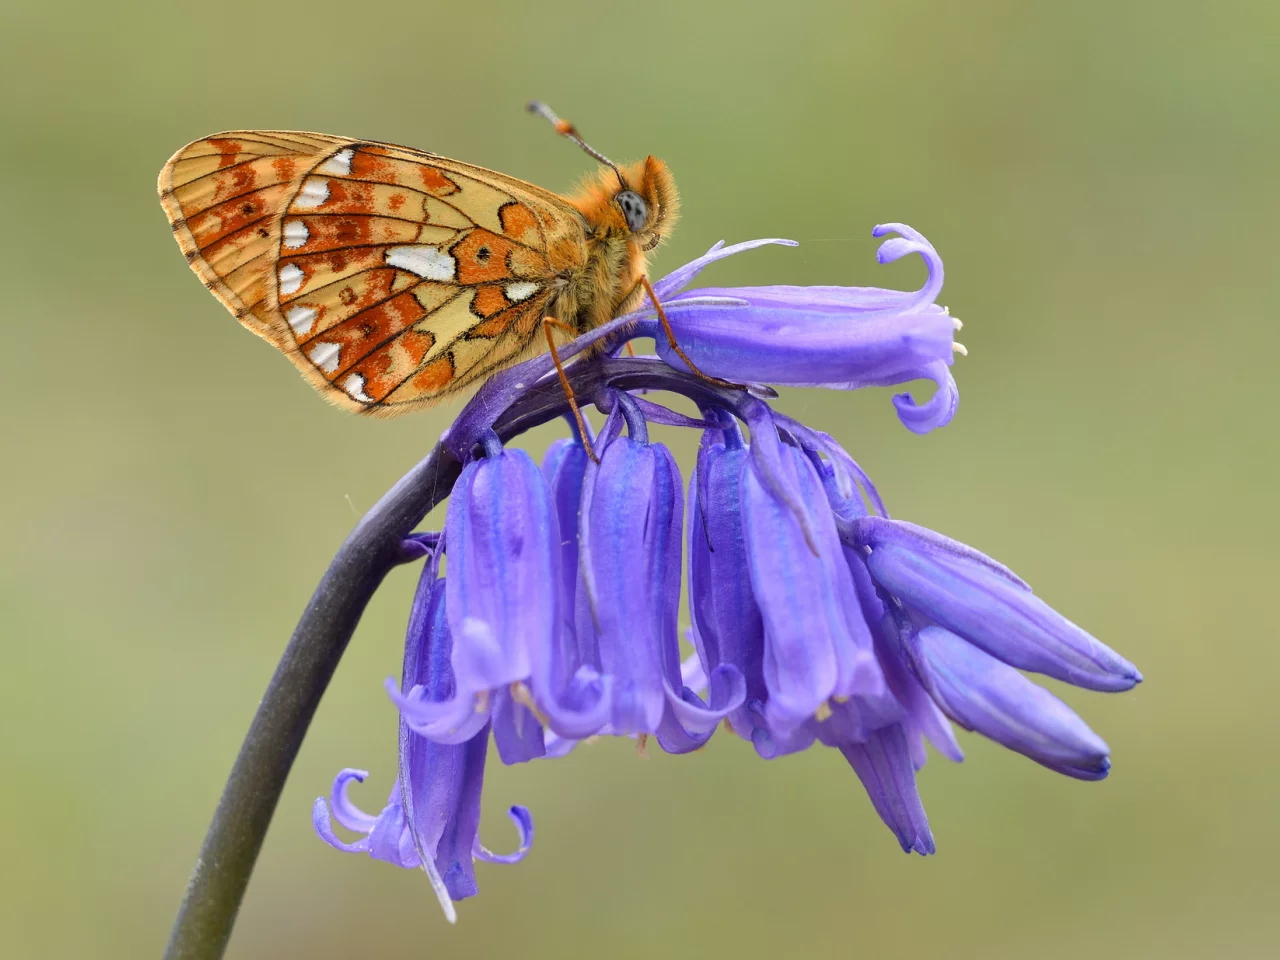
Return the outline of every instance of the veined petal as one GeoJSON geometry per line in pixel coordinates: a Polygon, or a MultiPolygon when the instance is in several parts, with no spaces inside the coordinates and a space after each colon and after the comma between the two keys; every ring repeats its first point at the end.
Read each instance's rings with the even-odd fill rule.
{"type": "Polygon", "coordinates": [[[851,744],[841,747],[841,751],[862,782],[877,812],[898,838],[904,852],[915,852],[925,855],[934,853],[936,848],[916,786],[915,773],[904,731],[899,724],[875,732],[865,744],[851,744]]]}
{"type": "MultiPolygon", "coordinates": [[[[432,786],[447,784],[450,803],[447,820],[430,824],[438,838],[434,848],[435,867],[443,881],[450,897],[455,901],[474,895],[478,892],[474,876],[473,851],[478,834],[481,796],[488,743],[488,728],[465,744],[453,747],[445,747],[419,739],[413,748],[424,752],[424,778],[415,778],[412,764],[410,773],[411,797],[423,792],[423,779],[429,780],[432,786]],[[432,770],[433,761],[440,762],[443,751],[449,751],[447,776],[432,770]]],[[[421,810],[415,798],[414,813],[426,814],[422,819],[428,819],[432,809],[421,810]]]]}
{"type": "MultiPolygon", "coordinates": [[[[836,386],[849,389],[865,386],[898,384],[916,378],[933,363],[952,363],[955,326],[949,314],[932,305],[905,313],[866,312],[851,308],[843,312],[829,304],[813,305],[806,287],[790,288],[731,288],[715,292],[747,301],[748,307],[699,306],[668,314],[680,347],[703,372],[713,376],[795,386],[836,386]]],[[[657,355],[676,369],[687,369],[664,337],[656,337],[657,355]]]]}
{"type": "Polygon", "coordinates": [[[675,754],[691,752],[704,745],[714,733],[719,722],[742,707],[746,696],[746,683],[741,671],[734,665],[722,664],[711,671],[708,681],[708,699],[705,703],[692,689],[682,685],[678,694],[669,682],[665,684],[667,706],[657,733],[659,743],[665,752],[675,754]]]}
{"type": "Polygon", "coordinates": [[[427,700],[423,686],[417,685],[405,693],[398,689],[393,679],[389,678],[384,682],[388,695],[397,708],[406,727],[419,736],[440,744],[461,744],[471,739],[489,722],[492,715],[488,692],[442,701],[427,700]]]}
{"type": "Polygon", "coordinates": [[[509,688],[504,688],[493,692],[493,737],[502,762],[508,765],[528,761],[545,755],[544,732],[542,725],[536,716],[525,703],[517,702],[509,688]]]}
{"type": "Polygon", "coordinates": [[[452,744],[466,743],[489,722],[488,691],[458,695],[451,667],[452,638],[447,613],[445,579],[437,578],[438,558],[434,558],[424,569],[411,613],[407,637],[402,682],[407,685],[404,691],[389,677],[385,684],[389,696],[410,730],[437,743],[452,744]]]}
{"type": "Polygon", "coordinates": [[[664,674],[664,646],[679,648],[675,635],[680,571],[680,534],[682,519],[679,476],[666,450],[630,436],[618,436],[600,453],[601,463],[588,466],[582,509],[580,548],[584,592],[589,614],[578,627],[595,633],[601,672],[611,677],[611,726],[614,733],[656,733],[665,709],[664,674]]]}
{"type": "MultiPolygon", "coordinates": [[[[683,351],[704,373],[736,381],[851,389],[865,386],[898,384],[921,378],[933,379],[939,386],[933,399],[918,407],[908,394],[900,395],[893,401],[904,424],[919,433],[948,422],[959,398],[947,368],[953,362],[955,323],[948,312],[933,303],[944,279],[941,259],[923,236],[901,223],[876,227],[877,237],[894,230],[904,235],[884,242],[877,257],[882,264],[912,253],[920,253],[930,270],[925,286],[913,293],[874,288],[777,286],[700,289],[668,298],[668,317],[683,351]],[[721,306],[714,301],[743,302],[747,305],[721,306]],[[686,302],[696,296],[704,300],[701,306],[686,302]]],[[[640,332],[654,336],[659,357],[676,369],[688,369],[652,321],[644,321],[640,332]]]]}
{"type": "Polygon", "coordinates": [[[559,534],[559,623],[554,644],[544,655],[535,659],[531,687],[538,706],[548,720],[557,740],[573,741],[598,733],[609,720],[609,682],[597,669],[593,634],[579,638],[576,622],[576,597],[580,572],[579,553],[579,521],[583,500],[583,487],[589,458],[581,441],[565,439],[553,444],[544,459],[543,465],[556,515],[559,534]]]}
{"type": "MultiPolygon", "coordinates": [[[[764,701],[768,695],[763,674],[764,626],[751,586],[742,503],[742,476],[749,468],[750,455],[731,423],[732,446],[710,441],[705,434],[688,492],[688,553],[689,605],[694,643],[704,668],[711,671],[722,664],[734,664],[745,678],[744,700],[764,701]]],[[[754,724],[745,704],[729,714],[730,723],[739,735],[750,740],[754,724]]]]}
{"type": "Polygon", "coordinates": [[[870,548],[867,566],[876,582],[912,609],[1014,667],[1040,673],[1089,689],[1114,692],[1129,689],[1142,679],[1134,666],[1033,595],[1021,580],[983,554],[911,525],[882,518],[865,518],[854,523],[854,534],[859,544],[870,548]]]}
{"type": "Polygon", "coordinates": [[[903,724],[916,768],[924,767],[926,755],[921,738],[927,738],[939,752],[954,762],[962,762],[964,756],[950,723],[910,668],[897,628],[877,593],[860,550],[846,545],[844,551],[865,620],[870,627],[875,643],[876,654],[890,691],[906,712],[903,724]]]}
{"type": "Polygon", "coordinates": [[[967,729],[976,731],[1056,771],[1082,779],[1096,780],[1105,777],[1109,769],[1108,746],[1063,702],[1010,667],[941,627],[929,626],[912,635],[908,648],[917,673],[924,681],[930,694],[950,717],[967,729]]]}
{"type": "Polygon", "coordinates": [[[557,519],[560,554],[560,647],[556,667],[548,679],[558,686],[566,685],[576,668],[577,650],[574,623],[574,601],[579,570],[578,526],[583,484],[589,459],[582,443],[576,440],[562,439],[552,444],[544,458],[542,468],[548,484],[557,519]]]}
{"type": "Polygon", "coordinates": [[[453,639],[452,667],[459,693],[499,688],[530,677],[536,658],[545,657],[554,644],[559,622],[557,599],[559,540],[554,511],[543,474],[523,450],[512,449],[471,462],[464,469],[453,492],[446,524],[446,547],[449,563],[447,611],[453,639]]]}
{"type": "Polygon", "coordinates": [[[779,481],[792,489],[787,500],[798,504],[804,515],[799,519],[785,501],[775,496],[761,483],[755,464],[741,475],[745,538],[752,589],[762,616],[765,634],[763,672],[768,694],[765,711],[773,737],[784,738],[832,696],[877,695],[884,690],[884,681],[874,657],[872,640],[859,608],[822,484],[808,458],[800,451],[785,444],[777,463],[779,481]],[[805,528],[812,532],[813,544],[806,542],[805,528]]]}

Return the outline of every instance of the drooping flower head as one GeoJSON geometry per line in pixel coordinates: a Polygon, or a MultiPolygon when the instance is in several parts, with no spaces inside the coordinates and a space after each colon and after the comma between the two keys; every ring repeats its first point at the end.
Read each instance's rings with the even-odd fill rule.
{"type": "Polygon", "coordinates": [[[953,418],[959,397],[950,373],[959,323],[934,302],[942,284],[942,260],[920,233],[894,223],[877,229],[882,263],[916,252],[928,266],[928,281],[915,293],[844,287],[684,288],[708,263],[774,240],[717,248],[654,285],[680,349],[675,350],[651,307],[620,318],[567,345],[569,381],[579,401],[606,416],[597,435],[579,433],[554,443],[539,468],[511,439],[568,411],[549,357],[540,357],[498,374],[481,388],[442,439],[461,467],[443,534],[420,539],[430,557],[412,611],[402,678],[387,685],[400,714],[400,773],[390,800],[377,818],[358,811],[345,792],[364,772],[344,769],[313,811],[317,830],[330,845],[427,871],[451,919],[454,901],[476,893],[472,859],[512,862],[527,852],[533,829],[527,810],[511,809],[522,839],[517,854],[500,858],[479,845],[476,829],[489,735],[503,764],[557,757],[597,734],[653,739],[668,753],[686,753],[703,746],[722,723],[767,760],[818,746],[835,748],[862,781],[874,808],[908,852],[934,853],[935,845],[916,785],[926,739],[953,761],[963,759],[951,723],[978,732],[1058,772],[1081,779],[1101,779],[1109,769],[1109,749],[1065,704],[1024,675],[1026,671],[1094,690],[1120,692],[1142,680],[1136,668],[1040,600],[1016,574],[974,549],[890,516],[869,477],[834,439],[775,410],[769,384],[847,389],[933,379],[937,390],[924,404],[903,393],[892,401],[907,428],[923,434],[953,418]],[[698,459],[687,486],[671,453],[648,435],[651,422],[700,431],[698,459]],[[702,412],[694,419],[656,401],[659,390],[684,395],[702,412]],[[624,358],[620,348],[636,337],[653,337],[657,357],[624,358]],[[680,662],[681,623],[685,616],[695,655],[680,662]],[[336,837],[330,819],[362,836],[349,843],[336,837]]]}

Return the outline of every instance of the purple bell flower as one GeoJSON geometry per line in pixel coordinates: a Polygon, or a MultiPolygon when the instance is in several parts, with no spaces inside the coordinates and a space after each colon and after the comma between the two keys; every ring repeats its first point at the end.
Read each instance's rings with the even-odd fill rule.
{"type": "MultiPolygon", "coordinates": [[[[490,724],[485,721],[469,739],[456,744],[439,744],[413,734],[403,718],[400,724],[399,776],[385,807],[376,817],[358,809],[346,794],[351,781],[364,782],[367,771],[347,768],[336,775],[328,802],[318,797],[313,806],[313,823],[322,840],[344,852],[361,852],[404,868],[423,868],[450,922],[457,918],[452,902],[477,894],[473,859],[514,864],[525,856],[533,840],[533,820],[526,807],[512,806],[510,815],[520,833],[520,846],[514,855],[494,855],[479,843],[478,832],[481,794],[490,724]],[[348,844],[337,837],[331,825],[331,815],[342,827],[365,836],[348,844]]],[[[437,577],[439,550],[425,567],[412,608],[406,643],[402,682],[435,701],[451,698],[456,681],[451,666],[452,645],[447,613],[446,583],[437,577]]]]}
{"type": "Polygon", "coordinates": [[[522,837],[519,852],[504,858],[488,853],[475,837],[489,734],[504,764],[563,756],[591,735],[654,737],[666,752],[687,753],[705,745],[722,722],[768,760],[817,746],[838,750],[905,851],[931,855],[935,844],[916,783],[929,744],[954,762],[963,759],[952,721],[1072,778],[1101,779],[1110,770],[1109,749],[1066,705],[1018,671],[1030,671],[1093,690],[1123,692],[1142,679],[1134,666],[1044,603],[1009,570],[972,548],[891,518],[871,479],[835,440],[773,409],[765,383],[846,389],[932,378],[938,388],[928,401],[894,397],[899,419],[922,434],[951,420],[959,398],[950,371],[959,323],[935,303],[943,278],[942,260],[925,238],[903,224],[876,227],[882,263],[919,253],[929,277],[915,293],[852,287],[683,288],[709,263],[775,240],[717,247],[654,285],[678,342],[699,369],[731,386],[692,373],[670,347],[650,304],[606,324],[560,349],[577,402],[607,415],[599,436],[577,434],[552,444],[540,467],[507,441],[568,411],[549,357],[537,357],[498,374],[481,387],[441,441],[460,465],[447,520],[414,603],[402,681],[388,687],[401,715],[400,781],[378,818],[357,811],[345,793],[364,773],[344,769],[314,811],[316,829],[330,845],[426,870],[452,919],[452,901],[475,894],[474,858],[514,862],[527,850],[533,824],[521,807],[512,810],[522,837]],[[687,491],[669,450],[649,437],[650,422],[699,429],[702,443],[687,491]],[[678,634],[683,547],[686,551],[693,658],[681,663],[678,634]],[[657,401],[660,390],[681,394],[698,407],[700,419],[678,413],[657,401]],[[658,357],[624,358],[620,350],[634,337],[654,337],[658,357]],[[329,817],[363,837],[348,844],[335,836],[329,817]],[[448,556],[448,577],[435,577],[442,553],[448,556]]]}
{"type": "Polygon", "coordinates": [[[749,468],[749,453],[735,419],[725,415],[717,430],[704,431],[695,472],[689,481],[687,536],[690,632],[700,665],[711,671],[724,664],[734,665],[744,676],[745,704],[728,714],[729,723],[738,735],[750,741],[754,727],[750,710],[759,709],[767,698],[763,667],[764,623],[751,586],[742,509],[741,477],[749,468]]]}
{"type": "Polygon", "coordinates": [[[1111,692],[1127,690],[1143,679],[1135,667],[1043,602],[1011,571],[975,550],[917,526],[883,518],[864,518],[853,523],[853,541],[870,551],[866,562],[874,580],[913,612],[952,631],[1011,666],[1040,673],[1085,688],[1111,692]]]}
{"type": "Polygon", "coordinates": [[[908,634],[907,646],[913,666],[938,704],[961,726],[976,731],[1056,771],[1079,779],[1094,780],[1105,777],[1110,768],[1107,745],[1066,705],[1015,670],[947,630],[935,625],[908,634]]]}
{"type": "Polygon", "coordinates": [[[681,580],[682,484],[679,470],[666,446],[649,442],[645,420],[632,397],[618,392],[614,409],[599,439],[600,464],[587,464],[581,510],[580,553],[581,568],[578,634],[600,672],[610,680],[610,733],[656,735],[667,752],[687,752],[703,745],[723,718],[741,706],[745,696],[745,680],[735,664],[718,664],[707,668],[711,703],[705,703],[682,682],[677,627],[681,580]],[[628,434],[619,433],[625,420],[628,434]]]}
{"type": "MultiPolygon", "coordinates": [[[[903,235],[884,241],[876,256],[882,265],[914,253],[922,256],[929,271],[925,285],[914,294],[870,288],[773,286],[734,288],[703,288],[673,296],[667,309],[681,350],[707,375],[787,386],[815,386],[842,389],[903,383],[915,379],[933,379],[939,387],[934,399],[919,408],[908,394],[893,398],[903,422],[915,432],[925,432],[952,419],[959,396],[948,368],[962,348],[953,341],[961,323],[934,302],[943,285],[943,264],[934,247],[920,234],[904,224],[878,225],[872,233],[878,237],[894,231],[903,235]],[[680,310],[681,304],[709,298],[723,299],[727,303],[680,310]],[[730,300],[745,301],[745,305],[728,305],[730,300]]],[[[655,339],[659,356],[676,368],[685,366],[652,324],[645,331],[655,339]]],[[[713,250],[708,259],[728,251],[713,250]]]]}

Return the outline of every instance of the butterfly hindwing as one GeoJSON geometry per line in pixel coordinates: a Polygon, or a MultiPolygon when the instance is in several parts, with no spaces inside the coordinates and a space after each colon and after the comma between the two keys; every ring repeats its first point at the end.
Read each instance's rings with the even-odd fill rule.
{"type": "Polygon", "coordinates": [[[316,388],[342,406],[372,413],[391,413],[437,400],[517,360],[535,348],[543,315],[554,294],[554,279],[584,246],[581,222],[575,210],[553,194],[490,171],[401,147],[312,134],[255,131],[228,133],[198,141],[178,152],[161,173],[161,197],[183,250],[199,276],[240,321],[284,351],[316,388]]]}

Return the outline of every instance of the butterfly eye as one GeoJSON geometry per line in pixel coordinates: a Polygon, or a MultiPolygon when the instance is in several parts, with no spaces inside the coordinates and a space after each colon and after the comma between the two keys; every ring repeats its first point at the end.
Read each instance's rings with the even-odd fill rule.
{"type": "Polygon", "coordinates": [[[635,191],[625,190],[617,195],[616,200],[623,212],[628,227],[633,233],[640,232],[646,225],[648,218],[648,210],[644,200],[635,191]]]}

